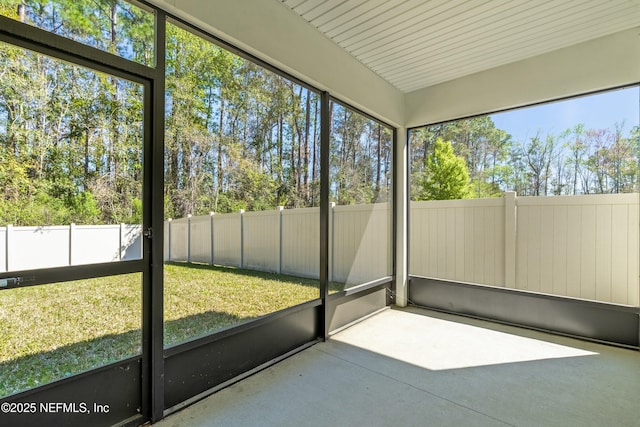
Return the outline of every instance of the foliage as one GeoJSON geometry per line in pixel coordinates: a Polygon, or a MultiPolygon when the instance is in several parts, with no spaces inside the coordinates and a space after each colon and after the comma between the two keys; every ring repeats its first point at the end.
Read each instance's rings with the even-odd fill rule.
{"type": "MultiPolygon", "coordinates": [[[[166,37],[165,147],[164,182],[165,216],[173,218],[217,212],[320,206],[320,95],[169,22],[166,37]]],[[[144,88],[141,84],[71,64],[10,45],[0,43],[0,224],[39,225],[70,222],[93,224],[128,222],[142,222],[144,119],[144,88]]],[[[451,142],[454,154],[464,159],[469,176],[468,197],[494,197],[509,189],[523,195],[578,194],[638,191],[640,187],[640,132],[637,126],[630,135],[623,135],[617,125],[610,129],[590,129],[581,125],[557,134],[540,133],[525,141],[517,141],[495,125],[488,115],[415,129],[411,133],[412,198],[427,197],[425,185],[433,185],[427,165],[438,139],[451,142]]],[[[153,67],[154,15],[121,0],[0,0],[1,14],[140,63],[153,67]]],[[[392,130],[333,100],[330,104],[330,200],[340,204],[364,204],[390,201],[391,189],[392,130]]]]}
{"type": "MultiPolygon", "coordinates": [[[[174,218],[215,212],[273,209],[277,206],[296,207],[319,206],[320,170],[320,95],[170,23],[166,35],[165,152],[165,216],[174,218]]],[[[4,44],[0,46],[0,189],[0,224],[39,225],[55,222],[100,223],[141,222],[142,213],[144,87],[138,84],[4,44]]],[[[121,0],[3,0],[1,14],[146,65],[153,65],[153,15],[121,0]]],[[[386,201],[390,192],[391,130],[333,102],[332,141],[332,198],[341,204],[386,201]]]]}
{"type": "Polygon", "coordinates": [[[331,127],[330,168],[330,199],[339,205],[375,203],[388,201],[391,193],[391,132],[389,128],[385,127],[374,121],[337,103],[332,102],[330,106],[330,112],[332,119],[331,127]]]}
{"type": "Polygon", "coordinates": [[[151,66],[154,62],[153,53],[153,35],[155,22],[153,15],[124,0],[0,0],[0,14],[108,52],[151,66]]]}
{"type": "MultiPolygon", "coordinates": [[[[141,221],[141,207],[135,204],[142,199],[142,145],[143,135],[142,86],[138,84],[4,44],[0,44],[0,179],[0,223],[22,225],[66,224],[72,222],[87,224],[141,221]]],[[[149,60],[149,47],[153,39],[153,16],[127,3],[108,0],[91,1],[83,0],[77,2],[59,1],[4,1],[2,12],[8,16],[73,39],[144,63],[149,60]]]]}
{"type": "MultiPolygon", "coordinates": [[[[237,56],[176,26],[168,25],[165,156],[165,215],[174,218],[202,214],[212,211],[224,213],[242,209],[252,211],[288,207],[310,207],[319,205],[320,169],[320,99],[318,94],[237,56]]],[[[336,103],[332,103],[331,144],[331,198],[340,204],[369,203],[387,200],[390,187],[390,169],[391,135],[388,129],[336,103]]]]}
{"type": "Polygon", "coordinates": [[[469,174],[464,159],[456,155],[450,142],[438,138],[435,142],[433,152],[429,154],[425,163],[425,171],[422,188],[421,200],[441,200],[462,199],[468,197],[469,191],[469,174]]]}
{"type": "Polygon", "coordinates": [[[468,197],[494,197],[500,193],[500,187],[508,180],[512,167],[506,160],[509,154],[512,144],[511,138],[504,130],[497,129],[489,116],[481,116],[474,118],[439,124],[414,130],[410,133],[411,155],[411,168],[412,172],[411,193],[413,199],[421,198],[424,191],[422,187],[425,180],[425,167],[429,154],[433,152],[434,145],[438,138],[451,142],[454,153],[464,159],[471,181],[468,197]]]}
{"type": "Polygon", "coordinates": [[[452,142],[454,153],[464,158],[470,177],[470,197],[498,197],[505,191],[513,191],[525,196],[562,195],[615,193],[640,191],[640,126],[634,126],[627,136],[623,136],[619,122],[607,129],[589,129],[583,124],[577,124],[571,128],[555,134],[541,131],[524,141],[517,141],[505,132],[496,128],[489,115],[419,128],[410,133],[412,178],[411,183],[411,198],[416,200],[424,197],[425,167],[427,158],[433,151],[435,142],[439,137],[452,142]]]}

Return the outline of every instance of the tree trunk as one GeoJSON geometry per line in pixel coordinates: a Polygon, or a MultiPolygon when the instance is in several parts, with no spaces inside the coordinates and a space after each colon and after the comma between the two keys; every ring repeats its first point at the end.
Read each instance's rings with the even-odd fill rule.
{"type": "Polygon", "coordinates": [[[372,202],[377,202],[379,197],[380,189],[381,170],[382,162],[381,164],[382,150],[382,137],[381,126],[379,123],[377,126],[377,145],[376,168],[375,191],[375,198],[372,202]]]}
{"type": "Polygon", "coordinates": [[[26,5],[24,0],[22,0],[18,6],[17,12],[18,14],[19,20],[21,23],[25,23],[26,19],[26,5]]]}
{"type": "MultiPolygon", "coordinates": [[[[119,190],[117,185],[116,178],[118,174],[118,156],[115,151],[120,137],[119,133],[117,107],[119,102],[118,95],[118,79],[110,76],[109,80],[113,90],[111,98],[112,103],[110,115],[111,119],[111,139],[108,154],[108,171],[113,189],[119,190]]],[[[109,49],[111,53],[116,53],[117,32],[117,11],[115,2],[113,2],[110,8],[110,19],[111,23],[110,30],[110,38],[111,44],[109,49]]]]}
{"type": "Polygon", "coordinates": [[[310,123],[310,91],[307,90],[306,95],[305,127],[304,147],[303,168],[303,184],[304,192],[305,204],[309,203],[310,194],[309,189],[308,175],[309,165],[309,145],[310,123]]]}
{"type": "Polygon", "coordinates": [[[220,106],[220,113],[218,133],[219,137],[218,139],[217,156],[217,176],[218,180],[217,185],[217,191],[218,193],[222,192],[224,175],[223,172],[223,140],[224,130],[223,128],[224,124],[225,104],[225,100],[221,95],[220,106]]]}
{"type": "Polygon", "coordinates": [[[295,115],[291,120],[290,127],[291,125],[291,137],[290,168],[291,170],[290,175],[293,179],[295,186],[296,192],[299,187],[299,177],[298,172],[296,166],[296,135],[299,135],[299,132],[295,115]]]}
{"type": "Polygon", "coordinates": [[[283,159],[283,115],[281,111],[278,118],[278,133],[277,150],[278,156],[277,154],[278,160],[277,158],[278,166],[278,184],[281,185],[283,184],[283,172],[282,168],[283,164],[282,165],[283,159]]]}
{"type": "MultiPolygon", "coordinates": [[[[314,187],[318,178],[317,175],[317,170],[320,168],[316,168],[317,160],[317,153],[318,121],[318,114],[319,110],[318,105],[318,100],[317,98],[315,103],[314,118],[313,132],[312,145],[312,169],[311,182],[314,187]]],[[[316,196],[315,191],[312,191],[311,201],[311,205],[315,207],[316,196]]]]}

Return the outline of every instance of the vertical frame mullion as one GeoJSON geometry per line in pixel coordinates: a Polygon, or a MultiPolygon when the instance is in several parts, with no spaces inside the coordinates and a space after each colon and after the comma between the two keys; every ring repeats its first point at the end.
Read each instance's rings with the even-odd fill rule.
{"type": "Polygon", "coordinates": [[[328,332],[330,319],[328,311],[329,263],[329,183],[330,176],[329,171],[330,137],[331,120],[329,104],[331,99],[327,91],[321,92],[321,106],[320,119],[321,123],[320,136],[320,276],[320,297],[322,301],[322,312],[320,318],[320,338],[325,341],[328,337],[328,332]]]}
{"type": "MultiPolygon", "coordinates": [[[[403,186],[397,188],[402,188],[402,197],[398,194],[399,197],[394,207],[396,214],[396,220],[404,222],[402,230],[395,231],[401,234],[402,249],[395,248],[402,251],[402,265],[396,265],[396,268],[402,269],[401,273],[404,286],[404,290],[402,294],[402,298],[399,305],[403,307],[406,306],[409,300],[409,294],[411,282],[409,274],[410,270],[410,242],[411,236],[410,232],[411,224],[411,141],[411,135],[410,130],[403,127],[402,130],[404,137],[402,142],[405,146],[402,158],[397,157],[399,162],[404,162],[404,166],[402,169],[403,186]],[[402,212],[402,219],[397,214],[398,212],[402,212]],[[398,203],[403,204],[399,209],[398,203]]],[[[395,289],[396,301],[398,305],[397,289],[395,289]]],[[[393,285],[398,284],[397,279],[393,285]]]]}
{"type": "Polygon", "coordinates": [[[391,294],[387,291],[387,304],[392,302],[395,303],[395,286],[397,275],[397,261],[396,259],[398,247],[397,242],[397,232],[398,218],[397,213],[398,193],[397,189],[399,185],[397,181],[398,177],[397,171],[398,157],[396,153],[398,141],[398,129],[395,127],[392,128],[391,143],[391,176],[392,182],[390,187],[391,189],[391,204],[390,208],[391,222],[390,242],[391,246],[391,274],[393,278],[391,286],[391,294]],[[390,301],[390,296],[393,296],[390,301]]]}
{"type": "Polygon", "coordinates": [[[144,131],[143,154],[143,193],[142,198],[143,214],[141,240],[142,238],[143,259],[142,308],[142,331],[141,398],[142,414],[150,418],[150,413],[145,409],[149,407],[151,378],[150,371],[150,354],[152,354],[152,301],[151,294],[152,290],[151,269],[151,257],[153,253],[153,240],[146,236],[148,230],[151,226],[152,214],[151,210],[152,190],[152,166],[153,124],[154,82],[152,81],[144,85],[144,117],[143,121],[144,131]]]}
{"type": "Polygon", "coordinates": [[[150,159],[145,178],[149,179],[149,195],[145,199],[148,215],[147,219],[153,232],[152,239],[148,239],[150,254],[144,289],[145,305],[143,315],[144,322],[143,335],[145,339],[143,358],[143,411],[154,423],[162,418],[164,410],[164,352],[163,342],[164,334],[164,284],[163,280],[164,220],[164,204],[163,200],[164,184],[164,111],[165,99],[166,15],[162,10],[156,9],[155,51],[156,71],[152,84],[152,103],[149,116],[152,122],[150,144],[145,153],[150,159]]]}

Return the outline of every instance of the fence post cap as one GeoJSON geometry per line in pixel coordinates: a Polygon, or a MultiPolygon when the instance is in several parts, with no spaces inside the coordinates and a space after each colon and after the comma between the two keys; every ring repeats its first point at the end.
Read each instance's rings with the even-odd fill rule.
{"type": "Polygon", "coordinates": [[[336,202],[330,202],[330,207],[332,207],[332,208],[336,206],[336,202]]]}
{"type": "Polygon", "coordinates": [[[283,211],[284,210],[284,206],[277,206],[277,210],[279,211],[283,211]]]}
{"type": "Polygon", "coordinates": [[[241,214],[242,214],[246,211],[244,209],[240,209],[239,212],[241,214]]]}
{"type": "Polygon", "coordinates": [[[209,216],[214,216],[215,214],[215,212],[211,211],[209,212],[209,216]]]}
{"type": "Polygon", "coordinates": [[[192,216],[192,214],[188,214],[187,217],[187,218],[191,218],[192,216]]]}

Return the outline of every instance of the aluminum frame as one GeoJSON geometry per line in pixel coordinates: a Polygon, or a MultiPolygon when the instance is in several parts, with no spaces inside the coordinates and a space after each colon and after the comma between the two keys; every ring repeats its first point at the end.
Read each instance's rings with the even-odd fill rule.
{"type": "Polygon", "coordinates": [[[330,144],[330,132],[331,126],[330,105],[331,99],[328,92],[323,92],[321,96],[321,130],[320,135],[321,139],[320,164],[320,298],[322,302],[322,310],[320,318],[321,328],[320,338],[325,342],[328,337],[330,321],[327,302],[329,282],[329,196],[330,179],[329,168],[330,144]]]}

